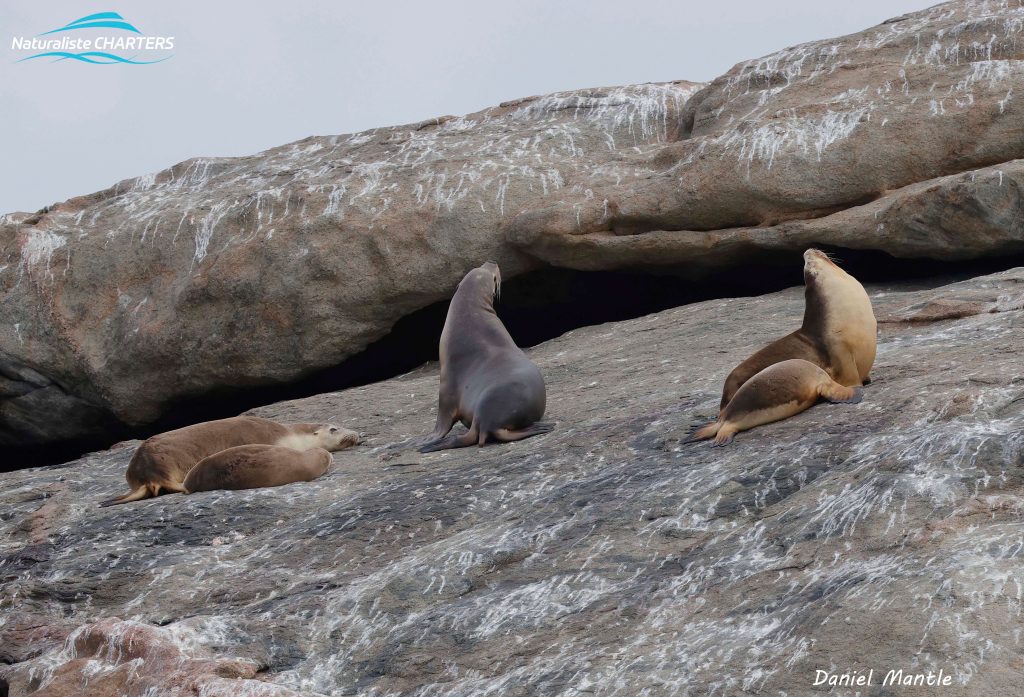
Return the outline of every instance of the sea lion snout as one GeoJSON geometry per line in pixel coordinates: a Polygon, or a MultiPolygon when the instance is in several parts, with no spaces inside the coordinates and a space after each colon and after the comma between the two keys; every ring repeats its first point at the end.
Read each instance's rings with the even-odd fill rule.
{"type": "Polygon", "coordinates": [[[496,261],[488,261],[470,273],[480,272],[483,277],[490,280],[493,284],[493,295],[500,300],[501,278],[500,269],[496,261]]]}
{"type": "Polygon", "coordinates": [[[831,256],[822,250],[815,248],[808,248],[804,253],[804,257],[805,263],[810,258],[814,258],[826,261],[831,261],[831,256]]]}
{"type": "Polygon", "coordinates": [[[803,257],[805,269],[813,268],[816,264],[822,262],[826,257],[820,250],[813,248],[809,248],[804,252],[803,257]]]}
{"type": "Polygon", "coordinates": [[[324,424],[313,431],[314,443],[304,444],[297,449],[304,449],[313,445],[332,451],[341,450],[356,445],[361,441],[359,435],[354,431],[332,424],[324,424]]]}
{"type": "Polygon", "coordinates": [[[809,248],[804,252],[803,257],[805,264],[805,272],[809,272],[814,273],[828,267],[839,268],[828,254],[816,248],[809,248]]]}
{"type": "Polygon", "coordinates": [[[826,270],[824,264],[828,261],[824,253],[814,248],[810,248],[803,253],[805,282],[811,279],[816,279],[826,270]]]}

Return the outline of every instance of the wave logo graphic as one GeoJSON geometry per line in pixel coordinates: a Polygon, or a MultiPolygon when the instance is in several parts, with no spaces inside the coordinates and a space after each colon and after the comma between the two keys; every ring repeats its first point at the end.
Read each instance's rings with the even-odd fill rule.
{"type": "Polygon", "coordinates": [[[14,37],[12,44],[13,50],[32,50],[40,52],[20,58],[16,62],[31,61],[42,58],[52,58],[53,62],[70,61],[99,65],[123,64],[142,65],[161,63],[173,56],[161,54],[174,48],[174,36],[146,36],[134,25],[117,12],[105,11],[84,16],[55,29],[49,30],[30,38],[14,37]],[[77,33],[92,29],[88,36],[77,33]],[[96,30],[103,30],[99,36],[95,34],[96,30]],[[126,56],[125,51],[133,52],[126,56]]]}
{"type": "Polygon", "coordinates": [[[125,21],[121,15],[115,12],[102,12],[80,18],[60,28],[39,34],[43,36],[67,31],[91,28],[115,28],[127,30],[138,34],[142,34],[139,30],[129,23],[125,21]]]}
{"type": "Polygon", "coordinates": [[[33,55],[19,60],[18,62],[39,58],[50,57],[54,57],[57,61],[70,59],[93,64],[110,64],[121,63],[139,65],[158,63],[168,59],[169,57],[156,60],[146,61],[136,60],[133,58],[128,58],[105,52],[83,52],[79,53],[63,52],[46,52],[33,55]]]}

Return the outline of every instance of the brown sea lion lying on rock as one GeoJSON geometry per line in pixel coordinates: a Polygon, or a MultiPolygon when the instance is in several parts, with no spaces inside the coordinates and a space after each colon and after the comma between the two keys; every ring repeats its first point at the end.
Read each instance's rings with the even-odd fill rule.
{"type": "Polygon", "coordinates": [[[355,432],[330,424],[281,424],[267,419],[251,416],[239,416],[188,426],[151,437],[141,444],[131,459],[126,474],[126,479],[132,491],[122,496],[104,501],[101,506],[121,504],[173,492],[185,493],[184,481],[190,470],[204,458],[227,449],[244,445],[276,445],[298,450],[321,448],[331,451],[344,449],[359,442],[355,432]]]}

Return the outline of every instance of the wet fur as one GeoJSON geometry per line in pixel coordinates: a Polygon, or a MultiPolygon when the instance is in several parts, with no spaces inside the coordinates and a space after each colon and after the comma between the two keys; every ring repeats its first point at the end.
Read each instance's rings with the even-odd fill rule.
{"type": "Polygon", "coordinates": [[[126,472],[126,479],[132,491],[125,495],[101,502],[101,506],[117,505],[170,493],[184,493],[183,483],[189,471],[203,458],[232,447],[253,444],[273,445],[288,441],[296,444],[327,445],[333,449],[340,449],[356,443],[359,436],[345,429],[338,429],[337,437],[315,436],[321,428],[330,428],[330,424],[281,424],[270,420],[252,416],[241,416],[196,424],[154,436],[143,442],[133,455],[126,472]]]}

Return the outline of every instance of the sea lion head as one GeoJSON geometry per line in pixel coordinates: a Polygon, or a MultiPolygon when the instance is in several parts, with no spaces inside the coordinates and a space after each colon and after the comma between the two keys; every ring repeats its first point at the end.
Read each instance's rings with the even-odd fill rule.
{"type": "Polygon", "coordinates": [[[498,264],[493,261],[487,261],[482,265],[470,271],[460,284],[460,288],[467,286],[476,289],[483,293],[487,301],[491,303],[496,299],[500,299],[501,276],[498,264]]]}
{"type": "Polygon", "coordinates": [[[359,443],[359,435],[355,432],[338,426],[333,424],[324,424],[317,427],[313,432],[314,437],[316,437],[319,447],[329,451],[334,451],[341,450],[359,443]]]}
{"type": "Polygon", "coordinates": [[[832,276],[838,273],[844,276],[848,275],[824,252],[814,248],[809,248],[803,253],[805,283],[808,285],[815,281],[820,281],[827,276],[832,276]]]}

